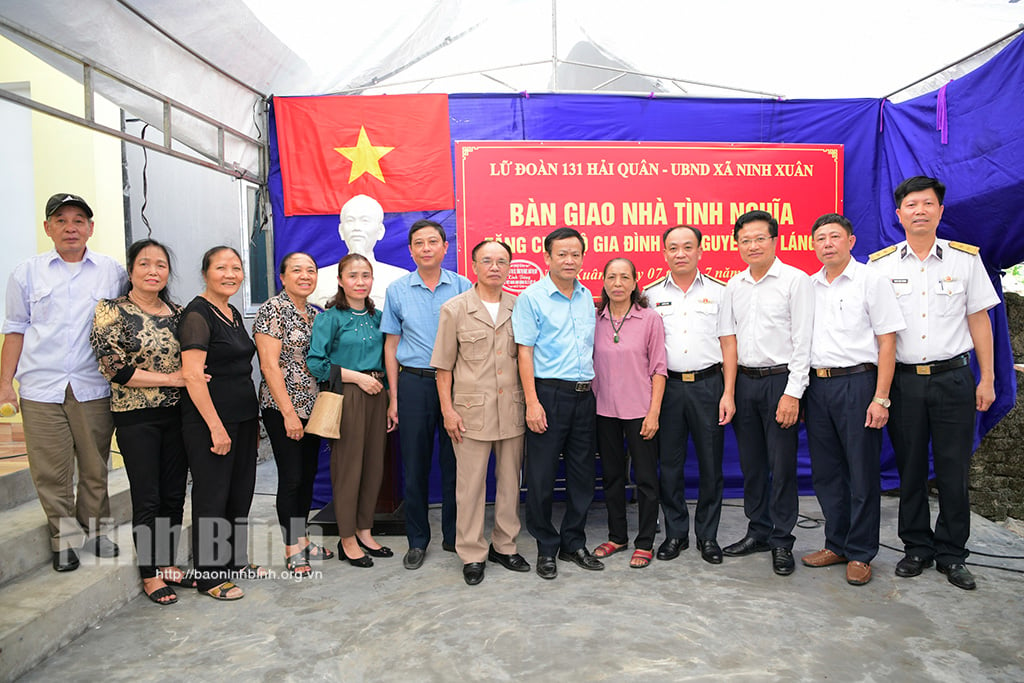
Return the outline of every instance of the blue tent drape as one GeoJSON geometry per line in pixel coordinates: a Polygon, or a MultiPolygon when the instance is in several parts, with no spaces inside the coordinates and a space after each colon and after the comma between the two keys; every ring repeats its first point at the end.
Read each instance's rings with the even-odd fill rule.
{"type": "MultiPolygon", "coordinates": [[[[863,261],[873,251],[903,239],[891,190],[905,177],[922,174],[940,178],[948,187],[940,236],[979,245],[983,259],[998,289],[998,271],[1024,260],[1024,131],[1019,110],[1024,98],[1024,36],[1020,36],[980,68],[938,91],[898,104],[872,99],[818,100],[675,99],[603,95],[515,94],[500,95],[454,94],[449,96],[451,140],[464,140],[604,140],[804,143],[844,144],[844,211],[859,235],[854,256],[863,261]]],[[[269,181],[274,220],[276,258],[292,250],[310,252],[321,267],[337,261],[345,252],[337,234],[338,216],[284,216],[279,162],[272,107],[269,181]]],[[[996,404],[977,421],[979,438],[1012,408],[1017,394],[1004,305],[992,310],[996,355],[996,404]]],[[[407,227],[418,218],[429,217],[443,224],[454,242],[456,231],[454,211],[386,215],[387,235],[377,248],[377,259],[414,269],[406,245],[407,227]]],[[[742,482],[732,433],[726,439],[726,496],[742,495],[742,482]]],[[[899,485],[888,441],[883,454],[883,484],[888,488],[899,485]]],[[[809,460],[802,434],[798,473],[802,492],[810,492],[809,460]]],[[[449,249],[445,266],[454,269],[456,249],[449,249]]],[[[690,482],[696,482],[695,457],[689,457],[690,482]]]]}

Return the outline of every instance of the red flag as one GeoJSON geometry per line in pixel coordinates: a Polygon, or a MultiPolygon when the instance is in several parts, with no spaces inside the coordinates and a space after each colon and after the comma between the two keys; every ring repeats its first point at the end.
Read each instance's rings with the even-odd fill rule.
{"type": "Polygon", "coordinates": [[[420,95],[277,97],[273,100],[276,122],[286,215],[330,214],[339,212],[346,200],[357,194],[366,194],[378,200],[387,212],[396,212],[454,208],[454,199],[447,95],[420,95]]]}

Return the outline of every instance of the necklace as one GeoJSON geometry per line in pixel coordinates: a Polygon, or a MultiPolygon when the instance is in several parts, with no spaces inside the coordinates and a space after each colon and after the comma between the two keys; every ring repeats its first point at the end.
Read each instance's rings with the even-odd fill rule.
{"type": "Polygon", "coordinates": [[[626,319],[631,311],[632,303],[631,303],[626,312],[621,319],[617,327],[613,316],[609,307],[609,320],[613,330],[614,335],[613,338],[613,343],[619,343],[619,333],[623,326],[626,319]]]}
{"type": "Polygon", "coordinates": [[[155,304],[145,304],[130,291],[127,296],[129,300],[145,313],[149,315],[162,315],[166,308],[166,304],[158,298],[155,304]],[[153,309],[155,305],[155,312],[153,309]]]}

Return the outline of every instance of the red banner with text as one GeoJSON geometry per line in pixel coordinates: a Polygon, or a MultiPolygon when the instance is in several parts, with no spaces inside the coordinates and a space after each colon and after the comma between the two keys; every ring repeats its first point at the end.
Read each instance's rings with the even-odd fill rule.
{"type": "Polygon", "coordinates": [[[596,296],[600,294],[602,266],[613,257],[626,256],[635,263],[642,286],[667,274],[660,237],[667,228],[683,224],[699,228],[703,234],[701,271],[724,281],[745,268],[731,233],[736,218],[747,210],[764,209],[780,222],[777,254],[783,261],[811,273],[821,268],[813,251],[808,229],[820,214],[843,211],[843,145],[812,145],[740,143],[465,141],[456,143],[456,181],[459,272],[475,279],[469,267],[471,248],[483,239],[497,239],[511,246],[514,258],[506,289],[516,294],[544,275],[543,238],[556,227],[571,226],[582,233],[588,246],[580,279],[596,296]]]}

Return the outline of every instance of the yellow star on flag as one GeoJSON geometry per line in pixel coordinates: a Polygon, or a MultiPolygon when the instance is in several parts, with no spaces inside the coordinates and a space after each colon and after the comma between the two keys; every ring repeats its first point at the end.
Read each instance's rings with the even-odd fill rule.
{"type": "Polygon", "coordinates": [[[365,130],[361,125],[356,147],[342,147],[334,148],[336,152],[352,161],[352,166],[349,179],[350,184],[367,172],[382,182],[386,182],[378,161],[395,147],[376,146],[372,145],[365,130]]]}

